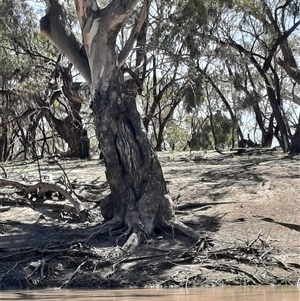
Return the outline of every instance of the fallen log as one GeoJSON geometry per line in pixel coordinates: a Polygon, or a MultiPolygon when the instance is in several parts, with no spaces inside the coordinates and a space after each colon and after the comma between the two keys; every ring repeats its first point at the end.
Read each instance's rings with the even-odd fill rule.
{"type": "Polygon", "coordinates": [[[82,203],[80,202],[76,196],[74,196],[63,188],[61,185],[57,184],[52,184],[43,182],[39,182],[35,184],[31,185],[27,185],[19,182],[17,181],[8,180],[4,179],[0,179],[0,187],[7,187],[7,186],[16,188],[22,191],[22,193],[26,196],[33,193],[39,193],[43,195],[44,194],[48,191],[50,191],[57,192],[63,196],[73,205],[80,220],[82,222],[86,221],[88,217],[87,211],[84,207],[82,203]]]}

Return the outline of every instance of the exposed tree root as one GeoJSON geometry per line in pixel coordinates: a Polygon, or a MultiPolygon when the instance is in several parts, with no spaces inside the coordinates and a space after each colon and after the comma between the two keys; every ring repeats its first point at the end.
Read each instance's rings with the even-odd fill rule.
{"type": "Polygon", "coordinates": [[[123,246],[123,248],[126,252],[131,253],[135,250],[135,248],[139,246],[140,245],[142,241],[144,236],[142,231],[140,229],[139,231],[131,233],[131,234],[123,246]]]}
{"type": "Polygon", "coordinates": [[[99,235],[104,234],[108,234],[112,235],[113,231],[118,229],[122,228],[123,224],[123,220],[118,217],[114,217],[113,219],[108,221],[104,222],[104,224],[99,225],[88,230],[89,237],[86,240],[86,242],[99,235]]]}
{"type": "MultiPolygon", "coordinates": [[[[287,280],[276,276],[275,268],[285,271],[285,275],[289,275],[293,278],[287,278],[290,283],[294,283],[299,263],[286,263],[276,258],[277,253],[271,245],[263,240],[261,233],[241,244],[232,247],[214,248],[207,239],[197,240],[189,249],[181,248],[167,249],[163,248],[159,241],[152,241],[151,250],[147,247],[134,255],[130,254],[145,237],[145,233],[141,230],[131,228],[131,233],[126,232],[129,228],[122,228],[124,235],[127,239],[123,247],[117,248],[112,247],[99,249],[94,247],[90,244],[84,244],[84,240],[61,241],[57,239],[53,243],[37,244],[33,246],[0,248],[0,271],[7,271],[0,274],[1,289],[15,279],[19,279],[20,287],[25,288],[29,287],[34,288],[42,287],[56,279],[56,286],[65,288],[77,286],[83,284],[88,287],[93,287],[96,282],[97,287],[107,286],[107,280],[122,286],[122,279],[128,279],[128,283],[139,284],[135,274],[147,275],[141,280],[144,284],[153,282],[164,286],[174,285],[184,287],[203,284],[209,285],[214,284],[281,284],[287,280]],[[212,271],[219,271],[225,273],[223,278],[218,279],[210,278],[212,271]],[[162,275],[169,270],[168,275],[162,275]],[[190,265],[188,270],[186,264],[190,265]]],[[[94,228],[91,236],[106,232],[122,224],[120,220],[114,219],[94,228]]],[[[178,230],[187,236],[195,237],[190,231],[186,232],[186,226],[173,221],[173,228],[178,230]]],[[[120,228],[112,234],[120,234],[120,228]]]]}
{"type": "MultiPolygon", "coordinates": [[[[84,240],[87,242],[99,235],[108,234],[111,236],[116,236],[116,244],[123,242],[122,250],[131,253],[141,244],[145,237],[150,237],[156,228],[165,227],[172,230],[177,230],[193,240],[197,241],[201,237],[194,230],[178,220],[175,215],[175,211],[173,202],[169,196],[165,196],[162,206],[162,210],[158,208],[149,206],[151,200],[156,195],[151,193],[143,197],[140,201],[137,207],[133,206],[128,206],[126,214],[118,212],[120,214],[115,214],[114,204],[109,197],[105,198],[101,204],[102,211],[106,220],[103,224],[94,227],[87,232],[88,238],[84,240]]],[[[40,182],[33,185],[26,185],[16,181],[12,181],[4,179],[0,179],[0,187],[10,186],[19,189],[26,196],[38,192],[42,195],[49,191],[57,191],[68,200],[72,203],[74,207],[58,204],[45,204],[42,202],[34,202],[34,206],[46,208],[55,209],[72,213],[76,213],[81,217],[81,221],[85,221],[87,217],[87,213],[80,201],[76,197],[72,195],[57,184],[52,184],[40,182]]]]}
{"type": "Polygon", "coordinates": [[[199,234],[194,231],[194,230],[183,223],[176,219],[175,219],[171,224],[170,226],[175,229],[179,231],[188,237],[189,237],[194,240],[198,240],[200,238],[199,234]]]}
{"type": "Polygon", "coordinates": [[[104,217],[110,217],[113,215],[112,219],[106,221],[101,225],[94,227],[87,240],[87,241],[96,236],[107,233],[111,235],[121,234],[116,239],[116,244],[118,245],[120,241],[126,239],[121,249],[127,253],[132,253],[142,242],[146,238],[150,237],[155,229],[163,227],[173,230],[177,230],[194,241],[199,241],[200,235],[191,228],[181,222],[176,218],[174,205],[172,200],[167,194],[164,198],[162,204],[162,209],[157,208],[152,206],[151,200],[155,197],[155,193],[150,193],[144,195],[138,203],[137,207],[128,205],[126,214],[116,214],[114,208],[114,203],[110,197],[106,197],[101,203],[101,210],[104,217]]]}
{"type": "Polygon", "coordinates": [[[125,243],[123,245],[121,249],[127,253],[129,253],[133,252],[136,247],[140,245],[143,240],[145,234],[144,231],[140,230],[133,230],[133,227],[127,228],[129,227],[124,227],[124,223],[122,219],[118,217],[116,217],[112,219],[112,220],[104,222],[104,224],[99,225],[92,229],[92,231],[86,241],[87,242],[91,240],[93,238],[99,235],[104,234],[108,234],[112,236],[113,234],[117,234],[121,232],[124,232],[116,238],[116,244],[118,245],[119,241],[124,238],[127,238],[125,243]],[[122,228],[122,231],[119,230],[122,228]]]}

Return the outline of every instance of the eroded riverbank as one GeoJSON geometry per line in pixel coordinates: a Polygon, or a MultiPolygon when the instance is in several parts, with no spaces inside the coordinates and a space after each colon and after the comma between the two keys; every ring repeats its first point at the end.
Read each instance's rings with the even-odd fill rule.
{"type": "MultiPolygon", "coordinates": [[[[33,289],[54,287],[71,288],[92,288],[151,287],[155,286],[177,287],[229,285],[295,284],[300,276],[300,227],[299,223],[300,205],[299,197],[300,187],[299,172],[300,168],[298,159],[289,159],[278,153],[273,154],[238,157],[215,154],[209,158],[202,154],[183,154],[165,153],[160,155],[166,181],[175,204],[178,218],[200,233],[202,239],[195,243],[176,233],[169,233],[159,228],[153,237],[145,239],[144,244],[133,254],[126,254],[116,243],[116,238],[108,234],[87,241],[89,231],[102,220],[97,203],[108,191],[104,175],[104,169],[97,160],[83,161],[64,161],[60,162],[79,195],[83,197],[82,202],[89,211],[91,218],[89,222],[79,223],[75,216],[63,210],[64,202],[55,202],[48,200],[40,206],[23,198],[16,189],[1,189],[2,208],[7,207],[7,211],[0,212],[0,289],[33,289]]],[[[5,169],[9,178],[16,180],[37,176],[37,167],[34,163],[20,166],[5,165],[5,169]]],[[[41,170],[55,180],[62,176],[62,171],[57,165],[41,162],[41,170]]]]}

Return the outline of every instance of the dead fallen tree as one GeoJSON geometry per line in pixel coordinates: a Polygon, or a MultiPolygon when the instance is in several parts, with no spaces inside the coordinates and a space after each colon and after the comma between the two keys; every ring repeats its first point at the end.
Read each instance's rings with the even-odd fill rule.
{"type": "MultiPolygon", "coordinates": [[[[43,203],[45,199],[45,195],[50,192],[56,192],[63,196],[67,200],[72,204],[81,222],[86,221],[88,216],[87,211],[83,205],[78,199],[75,195],[69,192],[60,184],[56,184],[41,182],[31,185],[27,185],[20,182],[4,179],[0,179],[0,187],[12,187],[16,188],[21,191],[24,196],[29,198],[33,194],[37,194],[39,197],[39,201],[35,202],[35,206],[39,206],[44,207],[43,203]]],[[[54,207],[66,210],[70,212],[70,207],[66,206],[55,206],[59,204],[54,204],[54,207]]]]}

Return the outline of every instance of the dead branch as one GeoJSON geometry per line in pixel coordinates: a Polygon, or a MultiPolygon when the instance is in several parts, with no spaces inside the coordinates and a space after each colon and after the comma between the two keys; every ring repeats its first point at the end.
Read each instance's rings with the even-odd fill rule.
{"type": "Polygon", "coordinates": [[[28,194],[35,193],[40,191],[42,192],[51,191],[60,193],[63,196],[73,205],[80,220],[82,222],[87,220],[87,212],[83,205],[82,204],[77,198],[72,196],[72,195],[59,185],[57,184],[52,184],[41,182],[38,183],[33,185],[26,185],[22,183],[15,181],[8,180],[4,179],[0,179],[0,187],[6,187],[8,186],[16,188],[22,191],[26,197],[28,194]]]}
{"type": "Polygon", "coordinates": [[[222,271],[229,272],[237,274],[241,273],[247,276],[255,282],[253,283],[259,284],[263,284],[261,280],[260,280],[251,273],[243,270],[239,268],[232,265],[222,264],[216,264],[212,265],[206,265],[200,266],[208,269],[212,269],[222,271]]]}
{"type": "Polygon", "coordinates": [[[202,203],[190,202],[186,202],[186,203],[178,205],[175,206],[175,209],[178,210],[185,210],[191,208],[196,208],[217,205],[228,204],[235,203],[237,202],[210,202],[202,203]]]}
{"type": "Polygon", "coordinates": [[[9,206],[0,206],[0,212],[5,212],[10,210],[12,208],[9,206]]]}
{"type": "Polygon", "coordinates": [[[71,281],[75,279],[73,278],[75,278],[77,273],[80,271],[81,267],[85,265],[86,263],[90,261],[91,260],[87,260],[83,262],[82,262],[72,274],[60,287],[60,288],[64,288],[65,287],[69,284],[70,284],[71,281]]]}
{"type": "MultiPolygon", "coordinates": [[[[7,180],[7,175],[6,171],[2,165],[0,165],[0,167],[2,170],[4,174],[4,176],[7,180]]],[[[1,178],[1,177],[0,176],[0,178],[1,178]]]]}

